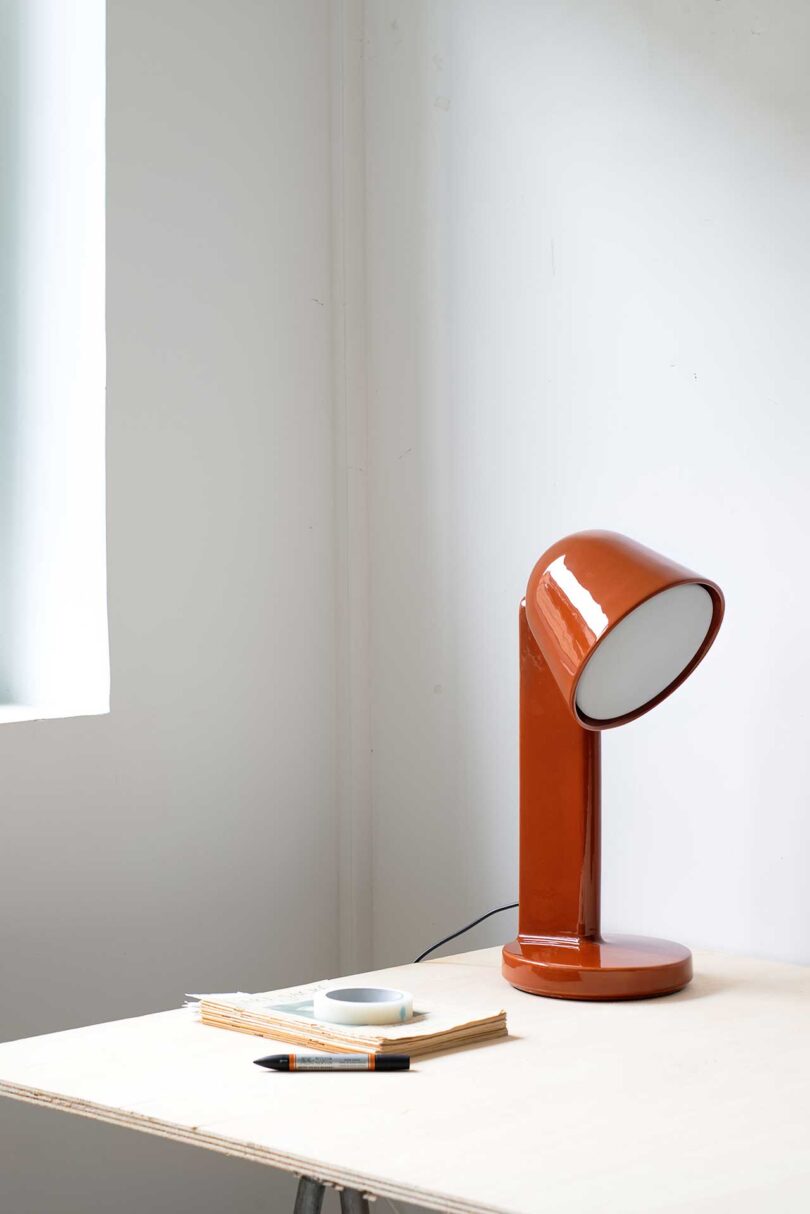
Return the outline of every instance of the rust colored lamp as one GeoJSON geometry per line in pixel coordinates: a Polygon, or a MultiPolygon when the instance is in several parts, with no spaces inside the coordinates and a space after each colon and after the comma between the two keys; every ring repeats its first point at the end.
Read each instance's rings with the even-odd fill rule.
{"type": "Polygon", "coordinates": [[[630,722],[661,702],[689,676],[711,647],[723,618],[724,600],[719,586],[616,532],[580,532],[555,543],[534,566],[520,611],[520,853],[518,938],[503,949],[503,974],[514,986],[531,993],[573,999],[630,999],[670,993],[686,985],[693,974],[689,949],[665,940],[600,934],[600,731],[630,722]]]}

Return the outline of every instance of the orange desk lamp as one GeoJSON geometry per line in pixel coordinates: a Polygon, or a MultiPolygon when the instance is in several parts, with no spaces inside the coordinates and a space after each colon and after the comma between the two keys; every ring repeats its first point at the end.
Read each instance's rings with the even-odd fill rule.
{"type": "Polygon", "coordinates": [[[594,531],[574,534],[553,545],[534,566],[520,611],[520,827],[519,934],[503,951],[503,974],[515,987],[531,993],[564,998],[595,1000],[640,998],[672,992],[686,985],[693,975],[690,950],[666,940],[600,934],[600,731],[630,722],[661,702],[689,676],[712,645],[723,617],[724,601],[719,586],[618,533],[594,531]]]}

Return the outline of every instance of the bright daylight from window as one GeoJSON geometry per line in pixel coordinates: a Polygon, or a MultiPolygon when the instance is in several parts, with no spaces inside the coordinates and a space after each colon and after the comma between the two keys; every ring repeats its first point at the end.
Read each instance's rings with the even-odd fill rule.
{"type": "Polygon", "coordinates": [[[0,5],[0,462],[0,721],[104,713],[110,705],[106,602],[104,440],[105,374],[104,311],[104,162],[105,36],[104,4],[97,0],[68,5],[61,0],[4,0],[0,5]]]}

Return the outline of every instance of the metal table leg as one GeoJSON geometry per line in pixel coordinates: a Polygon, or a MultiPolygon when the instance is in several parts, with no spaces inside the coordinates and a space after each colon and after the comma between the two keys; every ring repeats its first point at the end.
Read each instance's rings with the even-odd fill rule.
{"type": "Polygon", "coordinates": [[[324,1198],[325,1190],[324,1185],[311,1178],[302,1176],[299,1181],[294,1210],[294,1214],[320,1214],[324,1198]]]}
{"type": "Polygon", "coordinates": [[[367,1199],[360,1191],[351,1189],[342,1189],[340,1192],[340,1202],[341,1214],[369,1214],[370,1207],[367,1199]]]}

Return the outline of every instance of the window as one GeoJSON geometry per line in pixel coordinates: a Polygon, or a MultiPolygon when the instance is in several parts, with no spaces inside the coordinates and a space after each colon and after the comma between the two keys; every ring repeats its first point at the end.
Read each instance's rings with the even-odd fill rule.
{"type": "Polygon", "coordinates": [[[0,5],[0,720],[106,712],[110,701],[106,603],[104,441],[105,379],[104,306],[104,175],[105,9],[103,0],[8,0],[0,5]]]}

